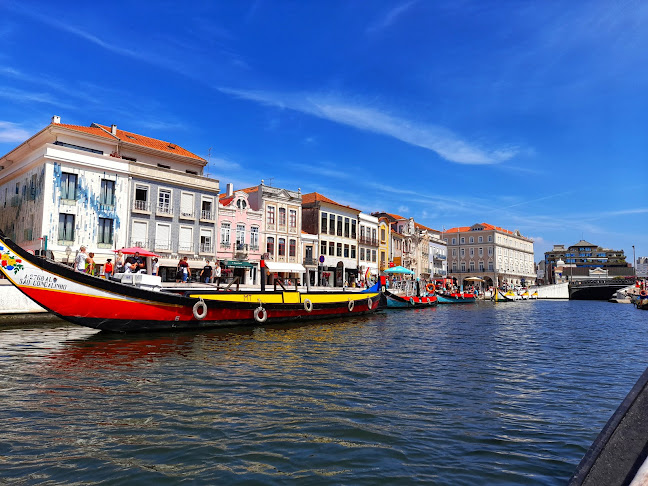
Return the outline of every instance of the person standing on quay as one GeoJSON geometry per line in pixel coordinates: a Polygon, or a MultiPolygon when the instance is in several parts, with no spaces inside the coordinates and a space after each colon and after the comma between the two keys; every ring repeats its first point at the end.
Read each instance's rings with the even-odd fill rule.
{"type": "Polygon", "coordinates": [[[209,260],[207,260],[205,265],[200,274],[200,278],[202,282],[206,283],[210,283],[212,276],[212,267],[209,260]]]}
{"type": "Polygon", "coordinates": [[[159,263],[158,258],[154,258],[152,261],[152,274],[153,276],[157,276],[159,271],[159,263]]]}
{"type": "Polygon", "coordinates": [[[88,259],[88,255],[86,253],[86,246],[81,246],[78,254],[76,255],[74,263],[74,270],[78,272],[85,273],[86,269],[86,260],[88,259]]]}
{"type": "Polygon", "coordinates": [[[109,279],[112,275],[113,271],[113,267],[112,260],[109,258],[104,266],[104,275],[106,279],[109,279]]]}
{"type": "Polygon", "coordinates": [[[187,282],[188,276],[190,271],[188,261],[188,257],[185,256],[184,258],[180,260],[177,267],[177,271],[176,282],[182,281],[183,283],[187,282]]]}

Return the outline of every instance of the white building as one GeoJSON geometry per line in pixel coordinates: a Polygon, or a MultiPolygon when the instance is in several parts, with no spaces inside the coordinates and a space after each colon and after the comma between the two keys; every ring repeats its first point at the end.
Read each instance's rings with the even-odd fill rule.
{"type": "Polygon", "coordinates": [[[360,212],[358,216],[359,233],[358,236],[358,262],[359,280],[364,281],[368,275],[375,280],[378,275],[379,269],[379,257],[378,253],[379,247],[379,239],[378,235],[379,229],[379,219],[372,215],[360,212]]]}

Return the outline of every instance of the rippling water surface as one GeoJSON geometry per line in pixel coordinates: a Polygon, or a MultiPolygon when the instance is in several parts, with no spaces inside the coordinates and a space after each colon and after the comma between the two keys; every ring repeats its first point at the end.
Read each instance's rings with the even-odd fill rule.
{"type": "Polygon", "coordinates": [[[28,484],[173,484],[184,481],[202,484],[284,484],[294,482],[306,484],[565,484],[594,438],[647,366],[648,314],[631,306],[598,302],[556,302],[544,301],[441,307],[414,311],[386,311],[369,317],[301,325],[288,325],[175,334],[111,335],[66,324],[18,327],[0,330],[0,481],[28,484]]]}

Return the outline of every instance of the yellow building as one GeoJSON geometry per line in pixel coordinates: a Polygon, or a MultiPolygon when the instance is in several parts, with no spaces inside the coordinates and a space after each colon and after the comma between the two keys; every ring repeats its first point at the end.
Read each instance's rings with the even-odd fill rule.
{"type": "Polygon", "coordinates": [[[381,217],[379,220],[378,235],[379,233],[379,249],[378,247],[379,255],[379,269],[382,273],[387,267],[388,269],[390,252],[389,253],[390,233],[390,226],[389,222],[387,218],[381,217]]]}

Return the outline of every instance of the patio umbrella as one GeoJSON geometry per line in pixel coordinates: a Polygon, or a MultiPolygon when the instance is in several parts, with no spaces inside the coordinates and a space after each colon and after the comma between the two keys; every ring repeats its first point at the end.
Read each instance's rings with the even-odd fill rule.
{"type": "Polygon", "coordinates": [[[112,250],[116,253],[120,251],[124,254],[128,255],[138,253],[143,257],[158,257],[158,255],[148,250],[138,247],[131,247],[127,248],[123,248],[120,250],[112,250]]]}
{"type": "Polygon", "coordinates": [[[404,267],[400,266],[395,266],[397,267],[391,267],[384,270],[384,273],[391,274],[414,274],[414,272],[404,267]]]}
{"type": "Polygon", "coordinates": [[[469,277],[464,279],[464,280],[471,281],[484,281],[484,279],[477,277],[469,277]]]}

